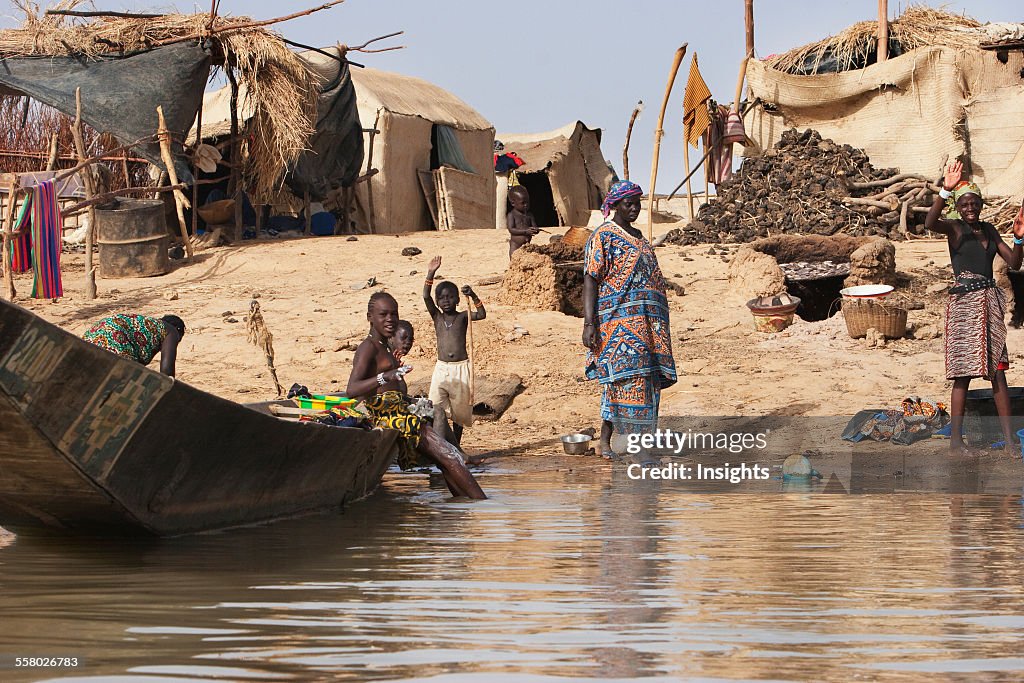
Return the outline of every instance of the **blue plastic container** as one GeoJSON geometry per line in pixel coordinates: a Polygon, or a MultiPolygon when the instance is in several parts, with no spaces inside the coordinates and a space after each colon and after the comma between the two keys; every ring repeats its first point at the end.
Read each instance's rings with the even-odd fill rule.
{"type": "Polygon", "coordinates": [[[1017,436],[1021,446],[1022,454],[1022,458],[1024,458],[1024,429],[1022,429],[1017,431],[1017,436]]]}

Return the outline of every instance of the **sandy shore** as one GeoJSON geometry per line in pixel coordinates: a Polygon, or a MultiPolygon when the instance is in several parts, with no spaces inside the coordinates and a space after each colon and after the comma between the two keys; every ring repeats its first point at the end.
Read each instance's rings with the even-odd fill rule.
{"type": "MultiPolygon", "coordinates": [[[[178,379],[231,400],[247,402],[274,398],[274,389],[261,352],[247,342],[243,318],[255,293],[273,337],[278,375],[285,388],[296,382],[324,392],[344,390],[355,345],[367,334],[366,303],[372,290],[383,287],[397,298],[401,313],[416,327],[417,343],[409,359],[416,377],[429,377],[434,361],[434,336],[420,293],[428,260],[437,253],[444,259],[439,275],[475,287],[487,306],[488,319],[474,325],[477,376],[516,373],[526,387],[499,420],[479,422],[464,438],[467,453],[479,455],[561,455],[557,435],[598,424],[599,387],[583,379],[584,349],[580,342],[581,320],[555,312],[512,309],[497,302],[498,285],[477,286],[477,282],[502,274],[508,262],[506,235],[496,229],[383,236],[275,239],[198,252],[196,262],[154,279],[98,279],[99,299],[84,299],[84,256],[66,253],[63,264],[65,297],[56,303],[19,298],[18,303],[74,333],[82,333],[92,321],[114,312],[180,315],[190,327],[178,354],[178,379]],[[511,342],[507,337],[516,324],[530,333],[511,342]],[[401,250],[414,245],[423,251],[417,257],[401,257],[401,250]]],[[[727,254],[709,254],[709,246],[665,246],[657,251],[665,277],[685,288],[685,295],[669,293],[679,383],[662,394],[662,416],[848,416],[866,407],[895,407],[908,394],[948,402],[949,385],[944,378],[942,338],[892,340],[882,349],[848,337],[842,315],[817,323],[799,321],[780,334],[756,333],[742,293],[729,291],[727,254]]],[[[944,240],[897,243],[897,269],[905,274],[903,291],[926,306],[910,312],[909,325],[940,330],[945,295],[934,290],[950,273],[944,240]]],[[[1011,358],[1010,385],[1019,384],[1016,369],[1024,356],[1024,331],[1010,329],[1008,343],[1011,358]]],[[[910,446],[915,452],[938,452],[945,441],[910,446]]],[[[31,279],[20,275],[15,282],[22,297],[30,291],[31,279]]]]}

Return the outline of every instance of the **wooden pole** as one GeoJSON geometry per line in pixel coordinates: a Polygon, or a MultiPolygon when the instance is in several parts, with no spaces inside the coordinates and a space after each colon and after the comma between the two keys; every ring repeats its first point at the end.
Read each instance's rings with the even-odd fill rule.
{"type": "MultiPolygon", "coordinates": [[[[313,13],[333,7],[344,2],[346,0],[332,0],[317,7],[270,19],[240,24],[225,26],[223,30],[229,30],[233,31],[243,29],[249,29],[283,22],[300,17],[309,15],[313,13]]],[[[211,33],[217,32],[210,30],[211,33]]]]}
{"type": "Polygon", "coordinates": [[[707,144],[704,142],[705,152],[703,163],[697,164],[703,167],[704,179],[704,203],[709,204],[709,174],[710,158],[707,152],[707,144]]]}
{"type": "MultiPolygon", "coordinates": [[[[202,125],[203,107],[201,103],[197,113],[196,125],[195,144],[193,152],[193,166],[192,170],[193,174],[192,197],[192,236],[198,236],[198,189],[199,185],[198,181],[199,177],[198,157],[197,153],[202,142],[202,125]]],[[[212,15],[216,8],[215,3],[211,11],[211,23],[212,21],[212,15]]]]}
{"type": "Polygon", "coordinates": [[[182,184],[153,188],[148,186],[142,187],[134,187],[124,188],[96,195],[89,199],[64,208],[61,213],[65,217],[79,213],[91,206],[105,202],[113,198],[120,196],[137,193],[158,193],[184,189],[188,185],[182,184]]]}
{"type": "Polygon", "coordinates": [[[629,120],[626,133],[622,156],[623,160],[623,176],[625,180],[629,180],[629,169],[628,152],[631,135],[635,122],[643,108],[643,103],[641,99],[637,104],[634,109],[629,120]]]}
{"type": "Polygon", "coordinates": [[[654,198],[660,151],[661,140],[664,134],[663,123],[674,81],[687,49],[688,43],[684,43],[681,47],[676,50],[657,123],[655,133],[650,183],[648,191],[648,222],[647,237],[650,242],[653,238],[653,228],[654,198]]]}
{"type": "MultiPolygon", "coordinates": [[[[85,166],[87,159],[82,128],[82,108],[80,88],[76,88],[76,116],[71,130],[79,161],[83,168],[82,176],[85,189],[85,197],[88,201],[94,197],[95,191],[91,170],[85,166]]],[[[86,297],[93,300],[97,297],[96,280],[96,273],[93,264],[93,254],[94,236],[97,229],[95,207],[90,205],[88,214],[89,224],[85,238],[86,297]]]]}
{"type": "Polygon", "coordinates": [[[753,0],[745,0],[745,23],[746,45],[746,56],[750,58],[754,57],[754,27],[753,4],[753,0]]]}
{"type": "MultiPolygon", "coordinates": [[[[55,176],[54,181],[59,182],[74,175],[86,167],[98,161],[116,158],[112,155],[150,140],[154,140],[159,137],[158,134],[152,134],[127,145],[122,146],[99,155],[94,156],[83,160],[74,167],[63,171],[59,174],[55,176]]],[[[75,159],[79,159],[76,155],[75,159]]]]}
{"type": "MultiPolygon", "coordinates": [[[[369,234],[375,234],[375,211],[373,193],[373,182],[368,180],[367,187],[367,221],[369,234]]],[[[367,175],[372,169],[372,165],[375,136],[379,131],[380,113],[380,109],[378,109],[373,128],[369,131],[367,161],[367,175]]],[[[355,190],[355,186],[353,186],[353,193],[355,190]]]]}
{"type": "MultiPolygon", "coordinates": [[[[666,198],[666,200],[670,199],[675,196],[675,195],[692,176],[697,171],[695,167],[673,190],[666,198]]],[[[705,149],[704,155],[698,163],[698,169],[700,164],[704,163],[711,153],[711,149],[705,149]]]]}
{"type": "Polygon", "coordinates": [[[738,77],[734,99],[732,106],[732,111],[739,114],[740,104],[742,96],[746,70],[749,62],[750,57],[745,57],[741,61],[741,65],[738,77]]]}
{"type": "Polygon", "coordinates": [[[16,297],[16,291],[13,278],[11,251],[11,243],[14,236],[13,229],[14,211],[18,186],[17,175],[8,184],[7,203],[4,215],[2,247],[3,251],[2,260],[4,284],[8,300],[13,301],[16,297]]]}
{"type": "MultiPolygon", "coordinates": [[[[179,185],[171,151],[170,136],[162,110],[162,106],[157,106],[157,110],[160,138],[161,155],[168,174],[169,181],[172,186],[179,185]]],[[[180,233],[186,253],[187,260],[191,261],[193,257],[193,249],[187,231],[183,208],[189,205],[181,190],[174,190],[172,194],[174,198],[180,233]]]]}
{"type": "Polygon", "coordinates": [[[127,150],[125,150],[121,159],[123,176],[124,176],[125,187],[131,187],[131,181],[129,173],[128,158],[128,154],[127,150]]]}
{"type": "Polygon", "coordinates": [[[877,61],[882,62],[887,60],[888,54],[889,30],[888,19],[888,5],[887,0],[878,0],[878,16],[877,49],[877,61]]]}
{"type": "Polygon", "coordinates": [[[689,217],[691,221],[695,218],[695,210],[691,184],[689,178],[692,174],[690,170],[689,151],[689,143],[684,134],[684,162],[687,173],[687,179],[686,183],[689,217]]]}
{"type": "Polygon", "coordinates": [[[303,194],[303,208],[305,225],[304,228],[304,235],[309,236],[311,233],[311,204],[309,191],[307,189],[303,194]]]}
{"type": "Polygon", "coordinates": [[[240,243],[243,233],[242,219],[240,169],[241,165],[240,156],[240,146],[238,137],[239,125],[237,109],[238,103],[238,86],[236,77],[230,65],[225,65],[225,71],[230,84],[230,95],[231,151],[230,155],[231,173],[228,189],[228,195],[235,200],[234,223],[234,233],[232,239],[233,244],[240,243]]]}
{"type": "Polygon", "coordinates": [[[336,224],[334,232],[335,235],[344,234],[348,232],[350,225],[349,213],[350,207],[350,195],[355,189],[342,187],[341,192],[342,205],[341,207],[342,217],[341,222],[336,224]]]}
{"type": "Polygon", "coordinates": [[[58,138],[56,133],[52,133],[50,139],[49,152],[47,162],[45,168],[46,171],[52,171],[56,169],[58,160],[58,138]]]}

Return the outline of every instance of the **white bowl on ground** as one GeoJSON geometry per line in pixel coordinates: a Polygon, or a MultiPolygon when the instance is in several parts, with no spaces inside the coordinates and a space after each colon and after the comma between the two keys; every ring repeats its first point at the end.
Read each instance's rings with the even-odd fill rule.
{"type": "Polygon", "coordinates": [[[868,285],[861,285],[843,289],[839,292],[844,298],[857,299],[881,299],[888,295],[894,291],[894,287],[889,285],[873,284],[868,285]]]}

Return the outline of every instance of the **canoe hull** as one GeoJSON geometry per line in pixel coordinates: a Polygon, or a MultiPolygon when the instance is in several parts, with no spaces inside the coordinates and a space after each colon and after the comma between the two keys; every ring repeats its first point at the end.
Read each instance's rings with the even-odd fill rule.
{"type": "Polygon", "coordinates": [[[0,301],[0,526],[46,525],[71,530],[106,530],[171,535],[246,525],[341,507],[374,491],[392,458],[397,432],[338,428],[316,424],[288,422],[200,391],[84,342],[15,305],[0,301]]]}

